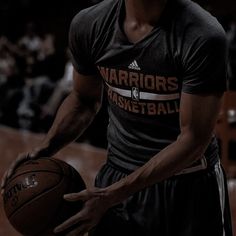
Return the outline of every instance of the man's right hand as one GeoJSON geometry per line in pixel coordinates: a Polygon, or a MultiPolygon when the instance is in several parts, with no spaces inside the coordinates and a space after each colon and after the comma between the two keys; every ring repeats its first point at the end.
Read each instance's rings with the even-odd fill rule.
{"type": "Polygon", "coordinates": [[[42,154],[45,153],[41,151],[43,150],[38,149],[34,149],[36,150],[30,152],[24,153],[19,154],[17,158],[11,164],[4,174],[2,178],[1,187],[1,195],[5,194],[4,193],[4,190],[8,179],[14,174],[14,172],[18,166],[19,166],[23,163],[30,160],[34,160],[40,158],[40,157],[44,157],[46,156],[42,154]]]}

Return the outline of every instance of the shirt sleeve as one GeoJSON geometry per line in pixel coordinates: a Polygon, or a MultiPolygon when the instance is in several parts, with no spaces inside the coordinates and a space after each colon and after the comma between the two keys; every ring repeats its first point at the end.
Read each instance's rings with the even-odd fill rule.
{"type": "Polygon", "coordinates": [[[184,59],[183,68],[183,78],[182,91],[188,93],[203,93],[222,92],[226,90],[227,70],[227,41],[224,33],[219,33],[205,38],[204,40],[199,38],[192,42],[190,47],[186,51],[184,59]]]}
{"type": "Polygon", "coordinates": [[[69,35],[69,46],[70,58],[74,67],[80,74],[87,75],[93,75],[97,73],[97,70],[91,54],[91,39],[89,31],[89,23],[84,16],[84,14],[80,12],[73,19],[70,26],[69,35]]]}

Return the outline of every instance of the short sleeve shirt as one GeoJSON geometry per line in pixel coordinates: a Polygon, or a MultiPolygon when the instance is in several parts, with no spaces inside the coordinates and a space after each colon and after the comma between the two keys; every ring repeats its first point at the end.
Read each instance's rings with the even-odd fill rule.
{"type": "MultiPolygon", "coordinates": [[[[122,23],[124,19],[124,0],[106,0],[98,4],[82,11],[75,16],[71,24],[69,38],[69,44],[73,65],[78,72],[85,75],[97,75],[103,78],[109,103],[108,150],[108,158],[118,165],[134,169],[143,164],[164,148],[176,140],[180,132],[179,119],[179,106],[182,92],[193,94],[223,92],[226,87],[226,42],[225,33],[221,26],[215,18],[195,3],[189,0],[169,0],[158,23],[147,36],[135,43],[130,42],[123,31],[122,23]]],[[[216,141],[212,139],[206,154],[210,158],[216,156],[217,150],[216,141]]]]}

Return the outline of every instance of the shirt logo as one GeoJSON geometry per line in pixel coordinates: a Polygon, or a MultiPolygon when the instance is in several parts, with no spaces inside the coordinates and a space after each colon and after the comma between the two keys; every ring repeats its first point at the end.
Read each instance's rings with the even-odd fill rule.
{"type": "Polygon", "coordinates": [[[132,94],[132,99],[136,101],[139,101],[140,97],[140,95],[139,88],[133,87],[132,88],[132,92],[131,96],[132,94]]]}
{"type": "Polygon", "coordinates": [[[141,70],[139,66],[140,65],[138,65],[136,60],[135,60],[127,67],[130,69],[137,70],[141,70]]]}

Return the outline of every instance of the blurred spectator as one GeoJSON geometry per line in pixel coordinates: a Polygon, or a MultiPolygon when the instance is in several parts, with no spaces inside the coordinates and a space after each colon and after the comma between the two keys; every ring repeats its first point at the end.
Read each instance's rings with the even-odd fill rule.
{"type": "Polygon", "coordinates": [[[40,50],[41,46],[41,40],[36,31],[35,23],[31,22],[26,25],[26,30],[25,34],[19,41],[19,45],[24,48],[25,48],[30,52],[38,52],[40,50]]]}
{"type": "Polygon", "coordinates": [[[43,60],[47,57],[54,54],[55,52],[55,40],[53,35],[49,33],[45,34],[42,40],[41,45],[39,49],[38,60],[42,61],[43,60]]]}
{"type": "Polygon", "coordinates": [[[42,108],[42,117],[50,116],[54,116],[56,112],[57,109],[61,103],[64,98],[68,95],[72,88],[72,78],[73,68],[72,64],[68,59],[68,61],[65,66],[65,71],[63,76],[57,84],[54,90],[54,91],[47,102],[42,108]]]}
{"type": "Polygon", "coordinates": [[[1,37],[0,40],[0,84],[1,84],[7,81],[7,78],[14,74],[16,69],[16,63],[15,59],[9,50],[8,45],[8,41],[6,37],[1,37]]]}
{"type": "MultiPolygon", "coordinates": [[[[17,113],[19,117],[19,124],[21,128],[26,129],[33,129],[36,131],[34,127],[38,127],[35,124],[39,118],[40,107],[48,98],[56,85],[57,80],[59,79],[58,68],[58,57],[56,53],[55,47],[54,36],[48,33],[43,36],[40,41],[39,47],[35,47],[34,50],[25,47],[25,50],[29,52],[26,55],[26,64],[25,85],[23,89],[23,98],[17,110],[17,113]]],[[[37,33],[34,33],[35,38],[36,37],[37,33]]],[[[22,44],[18,44],[21,46],[22,50],[22,44]]]]}
{"type": "Polygon", "coordinates": [[[5,124],[16,127],[18,126],[18,121],[16,113],[16,110],[22,97],[22,87],[24,82],[19,72],[19,70],[15,56],[14,48],[6,37],[1,37],[0,40],[0,121],[5,124]]]}

